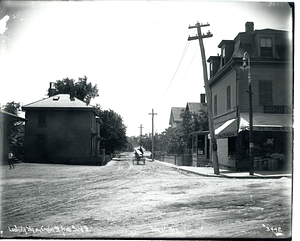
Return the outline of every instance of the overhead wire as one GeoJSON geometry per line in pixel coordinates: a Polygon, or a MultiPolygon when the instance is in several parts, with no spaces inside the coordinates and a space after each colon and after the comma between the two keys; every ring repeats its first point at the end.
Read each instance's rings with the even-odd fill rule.
{"type": "Polygon", "coordinates": [[[186,53],[190,43],[191,42],[187,41],[185,46],[180,60],[178,65],[172,78],[168,86],[163,95],[159,101],[158,104],[160,103],[169,89],[176,75],[179,68],[186,53]]]}
{"type": "Polygon", "coordinates": [[[182,80],[176,92],[176,95],[177,93],[185,79],[188,73],[191,66],[191,64],[192,64],[197,52],[198,52],[198,49],[196,49],[192,59],[190,62],[190,63],[186,72],[183,79],[182,80]]]}

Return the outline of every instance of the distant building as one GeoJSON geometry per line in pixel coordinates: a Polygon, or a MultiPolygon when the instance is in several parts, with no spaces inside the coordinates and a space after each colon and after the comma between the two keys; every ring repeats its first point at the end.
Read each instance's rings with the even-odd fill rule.
{"type": "Polygon", "coordinates": [[[259,170],[268,170],[290,169],[292,162],[292,120],[293,86],[292,41],[290,33],[286,31],[271,29],[254,30],[253,22],[247,22],[245,26],[245,32],[238,33],[234,40],[223,40],[218,46],[221,50],[221,56],[210,56],[208,60],[210,67],[210,73],[209,86],[211,90],[213,118],[218,147],[218,156],[220,165],[229,167],[236,170],[249,167],[249,100],[247,72],[240,68],[243,64],[242,60],[246,51],[250,57],[253,100],[253,119],[255,168],[259,170]],[[272,168],[267,161],[275,154],[282,157],[272,168]]]}
{"type": "Polygon", "coordinates": [[[6,164],[8,163],[9,147],[9,125],[12,123],[20,121],[24,122],[26,120],[16,115],[3,110],[0,110],[0,156],[0,163],[1,165],[6,164]]]}
{"type": "Polygon", "coordinates": [[[184,113],[185,109],[184,107],[172,107],[171,110],[170,118],[169,120],[169,124],[171,127],[172,128],[176,128],[180,126],[182,122],[181,114],[184,113]]]}
{"type": "Polygon", "coordinates": [[[207,103],[205,101],[205,94],[201,94],[200,97],[200,102],[188,102],[186,106],[185,111],[189,111],[192,114],[198,114],[202,111],[206,112],[207,114],[207,103]]]}
{"type": "Polygon", "coordinates": [[[27,112],[25,116],[27,120],[25,127],[25,155],[26,161],[31,162],[64,163],[77,164],[100,164],[101,160],[100,156],[100,120],[97,109],[74,97],[71,97],[67,94],[60,94],[23,106],[23,110],[27,112]]]}

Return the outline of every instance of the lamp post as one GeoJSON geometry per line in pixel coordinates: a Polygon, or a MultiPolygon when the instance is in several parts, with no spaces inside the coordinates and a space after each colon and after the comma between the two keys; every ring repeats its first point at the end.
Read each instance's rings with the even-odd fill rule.
{"type": "Polygon", "coordinates": [[[243,70],[247,68],[248,70],[248,83],[249,91],[248,89],[249,97],[249,165],[250,163],[249,171],[249,175],[253,175],[254,156],[253,147],[254,149],[253,140],[253,119],[252,100],[252,87],[250,62],[250,57],[248,53],[246,52],[244,53],[243,62],[243,70]],[[247,60],[248,62],[248,68],[247,65],[247,60]]]}

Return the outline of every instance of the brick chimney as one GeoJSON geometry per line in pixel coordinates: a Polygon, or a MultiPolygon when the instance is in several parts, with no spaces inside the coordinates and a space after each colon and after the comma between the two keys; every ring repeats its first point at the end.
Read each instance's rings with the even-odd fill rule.
{"type": "Polygon", "coordinates": [[[254,23],[252,22],[246,22],[245,27],[245,32],[250,33],[254,31],[254,23]]]}
{"type": "Polygon", "coordinates": [[[200,94],[200,103],[203,103],[201,104],[205,103],[205,94],[200,94]]]}

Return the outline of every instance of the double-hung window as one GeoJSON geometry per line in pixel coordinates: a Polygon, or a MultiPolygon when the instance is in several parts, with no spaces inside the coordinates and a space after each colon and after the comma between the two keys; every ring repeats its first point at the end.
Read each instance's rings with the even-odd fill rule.
{"type": "Polygon", "coordinates": [[[271,105],[273,104],[272,95],[272,81],[268,81],[260,80],[259,83],[259,104],[262,105],[271,105]]]}
{"type": "Polygon", "coordinates": [[[215,95],[214,98],[214,115],[217,115],[217,95],[215,95]]]}
{"type": "Polygon", "coordinates": [[[271,57],[273,56],[272,51],[272,38],[268,38],[262,37],[264,38],[260,38],[260,49],[261,57],[271,57]]]}
{"type": "Polygon", "coordinates": [[[229,86],[231,85],[227,86],[227,92],[226,90],[227,94],[227,110],[230,110],[231,108],[231,86],[229,86]]]}

